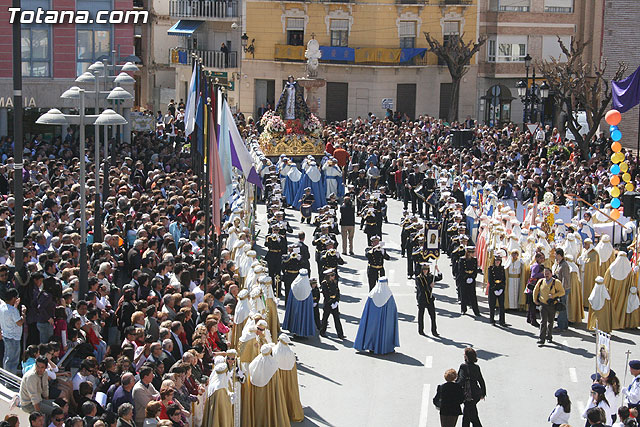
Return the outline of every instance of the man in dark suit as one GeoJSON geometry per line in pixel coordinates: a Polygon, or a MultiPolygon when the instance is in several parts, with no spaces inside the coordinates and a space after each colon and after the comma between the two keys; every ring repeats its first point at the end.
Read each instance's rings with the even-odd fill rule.
{"type": "Polygon", "coordinates": [[[168,338],[163,341],[162,346],[163,350],[162,351],[163,354],[160,357],[160,361],[164,364],[165,372],[169,372],[170,368],[176,363],[176,359],[173,357],[172,352],[174,347],[172,339],[168,338]]]}
{"type": "Polygon", "coordinates": [[[310,254],[308,246],[304,243],[305,237],[305,233],[301,231],[298,234],[299,241],[297,244],[300,249],[301,263],[301,268],[304,268],[310,271],[310,254]]]}
{"type": "Polygon", "coordinates": [[[407,181],[409,185],[411,193],[412,213],[420,215],[422,218],[423,214],[423,202],[416,192],[416,191],[422,183],[424,178],[424,174],[420,170],[419,165],[415,165],[413,173],[410,174],[407,181]]]}
{"type": "Polygon", "coordinates": [[[173,348],[171,353],[175,360],[181,360],[182,357],[185,351],[188,350],[187,345],[180,340],[179,336],[184,332],[184,328],[181,322],[177,321],[173,321],[171,327],[171,340],[173,344],[173,348]]]}
{"type": "Polygon", "coordinates": [[[135,240],[134,245],[127,253],[127,262],[128,270],[130,277],[134,270],[142,268],[142,252],[143,244],[142,240],[135,240]]]}

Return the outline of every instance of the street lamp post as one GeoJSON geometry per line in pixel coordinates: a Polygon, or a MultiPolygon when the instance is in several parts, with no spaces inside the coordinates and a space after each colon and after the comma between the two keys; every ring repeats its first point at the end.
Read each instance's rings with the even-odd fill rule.
{"type": "MultiPolygon", "coordinates": [[[[109,76],[109,68],[108,61],[106,58],[101,61],[97,61],[88,67],[88,71],[79,76],[75,81],[79,83],[95,83],[95,89],[92,94],[95,98],[95,105],[96,115],[99,114],[100,104],[100,100],[108,97],[110,93],[108,89],[108,83],[110,79],[117,85],[131,83],[135,83],[135,80],[124,71],[134,72],[139,69],[135,64],[128,62],[121,66],[113,65],[114,71],[118,67],[124,70],[118,76],[109,76]],[[100,83],[101,77],[104,82],[104,90],[101,92],[100,83]]],[[[109,176],[108,153],[108,127],[103,125],[104,156],[104,162],[102,192],[100,188],[100,137],[99,126],[95,124],[95,145],[94,149],[96,193],[95,192],[94,213],[94,242],[101,242],[103,239],[102,220],[103,208],[103,202],[109,197],[109,176]]],[[[133,99],[133,96],[124,91],[128,96],[121,95],[120,99],[133,99]]]]}
{"type": "Polygon", "coordinates": [[[85,150],[85,125],[89,124],[93,124],[97,126],[103,126],[126,123],[123,117],[108,109],[99,115],[85,115],[85,93],[84,89],[73,87],[65,92],[61,97],[71,99],[79,99],[79,115],[66,115],[55,109],[51,109],[36,120],[37,124],[66,126],[69,124],[78,124],[80,136],[80,171],[79,175],[80,195],[80,219],[81,223],[80,228],[81,239],[80,246],[80,266],[79,289],[79,298],[83,299],[88,289],[88,268],[86,218],[86,168],[85,159],[86,155],[85,150]]]}
{"type": "Polygon", "coordinates": [[[549,91],[549,85],[545,82],[539,86],[536,85],[536,76],[535,67],[533,67],[532,80],[531,88],[529,85],[529,71],[532,61],[531,55],[527,54],[524,59],[526,74],[526,80],[520,80],[516,85],[519,96],[524,105],[523,120],[523,130],[526,130],[526,123],[537,122],[538,118],[538,111],[537,106],[541,105],[542,110],[541,121],[544,121],[544,100],[548,97],[549,91]]]}
{"type": "MultiPolygon", "coordinates": [[[[93,242],[101,242],[103,238],[102,227],[102,215],[100,191],[100,163],[99,126],[94,125],[94,142],[95,184],[94,219],[94,227],[93,242]]],[[[88,67],[89,71],[82,74],[75,81],[79,83],[86,83],[95,82],[95,87],[94,95],[95,97],[95,115],[99,114],[100,91],[99,84],[99,70],[95,63],[88,67]]]]}

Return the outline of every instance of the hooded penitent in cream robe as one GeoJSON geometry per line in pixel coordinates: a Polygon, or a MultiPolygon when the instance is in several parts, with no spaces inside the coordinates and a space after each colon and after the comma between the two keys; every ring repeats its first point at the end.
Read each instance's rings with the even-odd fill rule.
{"type": "Polygon", "coordinates": [[[570,290],[567,302],[567,311],[568,321],[574,323],[582,322],[584,318],[584,311],[582,297],[582,288],[579,275],[579,268],[574,262],[573,255],[569,254],[565,258],[569,267],[570,275],[570,290]]]}
{"type": "Polygon", "coordinates": [[[513,258],[513,253],[519,253],[518,249],[512,249],[505,266],[506,283],[505,292],[505,309],[518,309],[520,296],[524,289],[525,280],[524,271],[524,264],[519,257],[514,261],[513,258]]]}
{"type": "Polygon", "coordinates": [[[633,281],[632,267],[630,262],[627,257],[625,252],[619,252],[614,262],[609,267],[604,277],[604,283],[611,298],[611,325],[612,329],[624,329],[625,325],[626,309],[627,298],[629,294],[629,290],[632,285],[633,281]]]}
{"type": "Polygon", "coordinates": [[[615,251],[611,243],[610,235],[603,235],[600,240],[595,249],[598,252],[600,263],[598,270],[598,275],[605,277],[604,276],[608,268],[615,259],[615,251]]]}
{"type": "MultiPolygon", "coordinates": [[[[268,325],[266,321],[261,319],[256,321],[250,319],[247,323],[239,340],[238,353],[241,363],[246,364],[250,363],[258,354],[262,345],[270,343],[271,339],[266,335],[268,325]],[[258,331],[259,328],[264,330],[258,331]]],[[[244,365],[243,368],[247,368],[244,365]]]]}
{"type": "Polygon", "coordinates": [[[253,412],[253,424],[250,426],[261,427],[277,427],[290,426],[290,419],[286,408],[284,390],[280,385],[280,377],[276,375],[279,368],[278,362],[272,354],[272,345],[263,345],[260,350],[260,354],[253,360],[249,366],[250,393],[253,412]]]}
{"type": "Polygon", "coordinates": [[[246,247],[252,247],[248,243],[245,247],[245,256],[241,260],[238,266],[238,270],[241,281],[241,288],[246,287],[245,283],[248,275],[252,270],[252,266],[255,261],[256,263],[256,252],[250,249],[246,251],[246,247]]]}
{"type": "Polygon", "coordinates": [[[633,285],[630,287],[628,297],[627,295],[626,309],[626,313],[625,328],[636,328],[640,326],[640,299],[638,295],[638,283],[640,280],[640,273],[636,270],[633,275],[633,285]]]}
{"type": "Polygon", "coordinates": [[[250,291],[252,287],[255,283],[256,275],[264,271],[264,267],[258,261],[254,261],[250,268],[246,278],[241,289],[246,289],[250,291]]]}
{"type": "Polygon", "coordinates": [[[238,348],[239,340],[245,325],[250,315],[251,310],[249,302],[249,293],[247,289],[243,289],[238,294],[238,303],[235,309],[234,317],[233,318],[234,326],[231,333],[231,347],[236,349],[238,348]]]}
{"type": "Polygon", "coordinates": [[[228,389],[228,369],[226,363],[222,362],[215,365],[214,369],[210,377],[209,381],[202,425],[209,427],[233,427],[234,423],[232,403],[230,397],[231,393],[228,389]]]}
{"type": "Polygon", "coordinates": [[[583,249],[578,261],[581,271],[581,278],[583,289],[583,303],[585,308],[589,307],[588,299],[595,283],[595,279],[599,274],[600,258],[592,243],[591,239],[585,239],[585,245],[590,247],[587,249],[583,249]]]}
{"type": "Polygon", "coordinates": [[[604,279],[599,275],[595,280],[595,285],[588,300],[590,304],[588,318],[588,329],[593,330],[597,328],[605,332],[611,332],[611,298],[604,284],[604,279]]]}
{"type": "Polygon", "coordinates": [[[272,337],[277,337],[280,332],[280,322],[278,316],[277,305],[273,291],[272,280],[270,276],[264,276],[259,280],[259,284],[262,290],[262,295],[264,296],[265,306],[265,320],[267,321],[268,327],[272,337]]]}
{"type": "Polygon", "coordinates": [[[264,275],[257,276],[258,286],[253,286],[250,292],[250,302],[252,313],[258,313],[264,315],[266,311],[265,303],[263,297],[263,293],[262,288],[263,287],[259,286],[259,282],[262,277],[267,277],[264,275]]]}
{"type": "Polygon", "coordinates": [[[289,337],[285,334],[280,334],[278,341],[272,351],[274,357],[278,362],[279,368],[278,375],[284,391],[288,415],[292,422],[301,422],[304,418],[304,414],[300,399],[298,380],[297,375],[296,358],[295,354],[291,349],[289,345],[291,342],[289,337]]]}
{"type": "MultiPolygon", "coordinates": [[[[240,340],[238,353],[242,369],[248,372],[248,366],[260,353],[260,347],[272,341],[265,335],[268,331],[266,321],[262,319],[259,313],[255,313],[254,318],[250,318],[247,322],[240,340]],[[258,328],[264,329],[264,333],[261,331],[259,336],[257,332],[258,328]]],[[[241,426],[254,426],[253,411],[252,388],[248,379],[241,386],[241,426]]]]}
{"type": "Polygon", "coordinates": [[[244,240],[241,239],[236,241],[231,251],[231,258],[237,266],[238,265],[238,261],[244,256],[245,247],[246,243],[244,240]]]}

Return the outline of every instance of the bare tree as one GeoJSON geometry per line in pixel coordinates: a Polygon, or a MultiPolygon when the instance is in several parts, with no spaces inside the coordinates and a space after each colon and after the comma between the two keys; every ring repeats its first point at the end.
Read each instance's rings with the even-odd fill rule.
{"type": "MultiPolygon", "coordinates": [[[[561,62],[559,58],[552,58],[548,60],[537,61],[536,65],[540,69],[550,88],[550,92],[554,97],[557,103],[562,106],[567,114],[567,126],[574,136],[583,154],[583,158],[587,158],[589,151],[589,142],[596,133],[599,125],[607,110],[612,98],[609,82],[605,77],[607,64],[605,60],[600,64],[583,62],[583,53],[586,46],[590,44],[590,41],[573,41],[567,47],[558,36],[558,42],[563,53],[566,57],[566,62],[561,62]],[[578,122],[577,111],[585,111],[589,128],[588,132],[581,132],[582,127],[578,122]]],[[[612,80],[620,80],[627,69],[627,64],[620,62],[612,80]]]]}
{"type": "Polygon", "coordinates": [[[469,69],[470,60],[474,55],[487,40],[485,36],[480,36],[477,41],[471,40],[467,42],[463,41],[464,35],[451,35],[446,41],[441,42],[432,37],[428,32],[423,33],[429,45],[429,51],[434,53],[448,68],[452,81],[451,101],[448,113],[448,121],[451,122],[458,120],[459,101],[460,84],[463,77],[469,69]]]}

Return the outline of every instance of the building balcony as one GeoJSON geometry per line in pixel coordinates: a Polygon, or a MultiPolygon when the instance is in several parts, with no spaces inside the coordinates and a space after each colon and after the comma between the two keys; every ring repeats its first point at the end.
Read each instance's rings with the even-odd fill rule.
{"type": "Polygon", "coordinates": [[[437,4],[441,6],[449,6],[447,5],[456,6],[469,6],[473,4],[473,0],[430,0],[429,4],[437,4]]]}
{"type": "Polygon", "coordinates": [[[194,54],[202,60],[202,63],[205,68],[214,68],[218,69],[237,68],[237,51],[230,51],[227,55],[219,50],[198,50],[182,48],[172,48],[169,52],[169,65],[192,65],[194,54]]]}
{"type": "Polygon", "coordinates": [[[397,4],[406,5],[404,4],[411,5],[423,5],[427,4],[428,0],[395,0],[395,3],[397,4]]]}
{"type": "MultiPolygon", "coordinates": [[[[319,46],[322,54],[320,63],[337,64],[365,65],[384,66],[422,66],[427,65],[427,48],[359,48],[327,46],[319,46]]],[[[276,45],[274,55],[275,61],[302,62],[306,61],[304,54],[306,46],[276,45]]]]}
{"type": "Polygon", "coordinates": [[[237,1],[198,0],[169,0],[169,15],[176,18],[195,18],[205,20],[233,19],[239,17],[239,5],[237,1]]]}
{"type": "Polygon", "coordinates": [[[558,13],[569,14],[573,13],[573,7],[563,7],[545,6],[544,12],[549,13],[558,13]]]}

